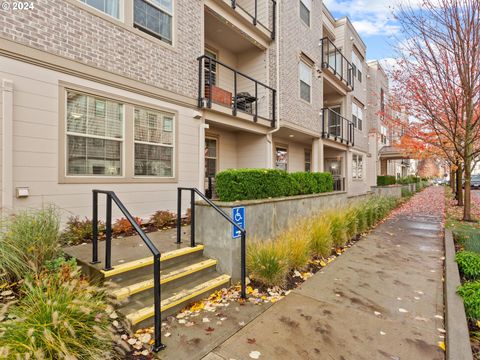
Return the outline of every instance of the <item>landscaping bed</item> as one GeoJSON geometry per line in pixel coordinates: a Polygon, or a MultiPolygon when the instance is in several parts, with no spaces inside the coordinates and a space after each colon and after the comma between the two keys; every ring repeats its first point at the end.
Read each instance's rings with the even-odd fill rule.
{"type": "MultiPolygon", "coordinates": [[[[446,227],[452,231],[456,252],[455,259],[460,272],[462,285],[457,289],[457,293],[463,298],[468,324],[470,335],[471,346],[474,359],[480,359],[480,223],[475,221],[471,222],[467,222],[461,221],[462,217],[462,208],[457,206],[457,204],[448,188],[446,192],[447,216],[446,227]]],[[[474,216],[479,220],[480,210],[480,198],[475,194],[472,198],[473,212],[474,216]]]]}

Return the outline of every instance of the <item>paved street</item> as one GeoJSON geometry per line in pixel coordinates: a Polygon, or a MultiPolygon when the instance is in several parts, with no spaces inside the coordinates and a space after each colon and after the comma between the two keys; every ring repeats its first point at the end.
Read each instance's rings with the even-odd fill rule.
{"type": "Polygon", "coordinates": [[[443,188],[431,187],[417,195],[367,236],[327,267],[281,301],[275,304],[208,355],[205,359],[294,359],[363,360],[382,359],[397,360],[444,359],[444,353],[437,344],[443,340],[443,243],[442,239],[443,207],[443,188]]]}

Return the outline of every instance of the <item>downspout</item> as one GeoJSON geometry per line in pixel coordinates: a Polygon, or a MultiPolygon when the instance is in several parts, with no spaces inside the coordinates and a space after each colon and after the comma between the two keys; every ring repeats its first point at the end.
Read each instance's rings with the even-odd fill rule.
{"type": "Polygon", "coordinates": [[[276,95],[276,115],[275,128],[267,132],[266,136],[267,142],[267,168],[273,168],[273,145],[272,134],[276,132],[280,129],[280,120],[281,116],[280,111],[280,51],[280,43],[279,39],[280,29],[280,2],[278,2],[276,8],[276,19],[275,30],[276,34],[275,38],[276,46],[276,95]]]}

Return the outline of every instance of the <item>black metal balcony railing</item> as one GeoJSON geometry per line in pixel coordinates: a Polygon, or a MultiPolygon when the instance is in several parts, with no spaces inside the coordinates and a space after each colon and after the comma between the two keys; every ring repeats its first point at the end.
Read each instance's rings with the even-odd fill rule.
{"type": "Polygon", "coordinates": [[[339,77],[340,80],[353,90],[354,88],[354,83],[353,68],[352,64],[348,61],[342,53],[340,49],[337,48],[329,38],[325,37],[326,38],[321,39],[322,55],[321,63],[323,69],[328,69],[333,72],[334,75],[339,77]]]}
{"type": "Polygon", "coordinates": [[[271,126],[275,128],[276,118],[276,90],[249,76],[240,72],[225,64],[206,55],[204,55],[198,58],[199,64],[198,106],[211,108],[213,103],[227,107],[232,110],[232,115],[237,116],[238,111],[250,115],[255,123],[260,118],[271,122],[271,126]],[[216,75],[220,73],[221,79],[216,75]]]}
{"type": "Polygon", "coordinates": [[[333,176],[334,183],[333,186],[333,191],[345,191],[345,178],[340,176],[333,176]]]}
{"type": "Polygon", "coordinates": [[[261,27],[270,32],[271,39],[275,39],[276,31],[276,0],[231,0],[231,6],[233,10],[238,9],[242,10],[245,14],[251,18],[253,25],[261,27]]]}
{"type": "Polygon", "coordinates": [[[350,121],[331,109],[325,107],[322,111],[322,138],[331,138],[342,143],[353,146],[354,144],[354,124],[350,121]]]}

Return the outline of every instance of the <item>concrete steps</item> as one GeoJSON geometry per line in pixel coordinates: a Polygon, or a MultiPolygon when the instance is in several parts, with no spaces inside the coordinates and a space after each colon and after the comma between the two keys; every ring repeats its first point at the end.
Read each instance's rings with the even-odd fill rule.
{"type": "MultiPolygon", "coordinates": [[[[203,256],[204,245],[198,245],[194,247],[185,247],[172,250],[161,254],[160,278],[161,286],[161,304],[162,318],[169,316],[191,303],[207,296],[214,291],[230,284],[230,276],[219,274],[216,270],[217,261],[203,256]]],[[[154,309],[154,303],[153,256],[132,260],[114,265],[113,269],[106,271],[97,266],[90,265],[88,271],[92,277],[97,279],[106,284],[109,294],[121,303],[116,310],[129,321],[134,330],[138,328],[153,325],[154,309]]],[[[83,261],[82,266],[84,267],[89,265],[83,261]]]]}

